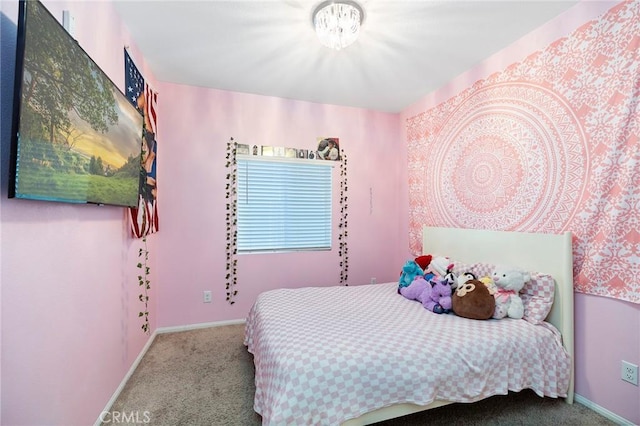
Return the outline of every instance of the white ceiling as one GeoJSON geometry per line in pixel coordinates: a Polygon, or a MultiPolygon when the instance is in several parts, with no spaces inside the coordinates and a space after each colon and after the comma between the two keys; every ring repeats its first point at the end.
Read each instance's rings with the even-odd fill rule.
{"type": "Polygon", "coordinates": [[[168,1],[116,0],[115,6],[157,80],[196,86],[392,112],[398,112],[577,3],[573,0],[504,0],[500,1],[424,0],[358,0],[366,15],[358,42],[338,53],[320,45],[311,24],[311,14],[320,1],[296,0],[258,0],[210,1],[174,0],[168,1]]]}

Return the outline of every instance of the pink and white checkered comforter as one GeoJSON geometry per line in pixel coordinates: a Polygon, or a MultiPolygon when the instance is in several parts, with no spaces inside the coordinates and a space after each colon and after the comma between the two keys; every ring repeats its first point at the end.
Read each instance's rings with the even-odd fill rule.
{"type": "Polygon", "coordinates": [[[494,395],[531,388],[540,396],[566,397],[570,377],[570,357],[561,345],[559,333],[551,324],[534,325],[526,321],[507,319],[482,321],[466,319],[450,314],[438,315],[425,310],[419,302],[407,300],[397,293],[397,282],[373,285],[271,290],[261,294],[250,311],[246,325],[245,344],[254,356],[256,391],[253,409],[262,416],[264,425],[336,425],[375,409],[403,402],[425,405],[437,400],[472,402],[494,395]]]}

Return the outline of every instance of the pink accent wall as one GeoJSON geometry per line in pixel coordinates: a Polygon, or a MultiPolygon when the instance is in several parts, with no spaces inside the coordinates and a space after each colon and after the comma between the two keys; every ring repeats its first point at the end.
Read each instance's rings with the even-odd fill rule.
{"type": "MultiPolygon", "coordinates": [[[[613,299],[575,293],[575,337],[576,393],[597,405],[635,424],[640,423],[640,391],[637,387],[620,380],[621,359],[640,365],[640,305],[613,299]]],[[[600,16],[619,2],[587,2],[580,3],[564,14],[549,22],[460,76],[451,80],[449,84],[404,110],[401,115],[403,140],[409,140],[406,123],[408,119],[433,108],[464,91],[478,82],[504,70],[512,64],[521,61],[530,54],[544,48],[556,40],[567,35],[585,23],[600,16]]]]}
{"type": "Polygon", "coordinates": [[[280,287],[325,286],[339,283],[339,269],[337,226],[339,218],[339,164],[334,169],[333,251],[238,255],[238,294],[232,307],[225,301],[225,232],[225,164],[226,144],[230,137],[241,143],[313,149],[317,144],[317,137],[338,137],[348,159],[348,205],[349,285],[366,284],[374,276],[378,282],[396,281],[399,268],[408,253],[406,233],[400,224],[407,211],[403,201],[405,150],[400,142],[398,115],[248,94],[237,93],[173,84],[161,83],[158,89],[163,99],[159,107],[159,132],[161,136],[158,175],[160,194],[158,198],[161,226],[157,260],[158,284],[158,325],[164,327],[244,318],[259,292],[280,287]],[[213,290],[213,303],[203,304],[202,299],[204,290],[213,290]]]}
{"type": "MultiPolygon", "coordinates": [[[[131,239],[123,208],[86,206],[8,199],[7,193],[17,12],[18,1],[1,1],[1,37],[1,128],[2,176],[0,202],[1,259],[0,264],[1,338],[1,425],[85,425],[94,423],[149,338],[140,328],[137,273],[138,250],[141,241],[131,239]]],[[[121,89],[124,84],[123,46],[131,43],[110,2],[44,1],[46,7],[61,21],[62,10],[69,10],[76,17],[78,42],[121,89]]],[[[152,291],[151,320],[155,330],[156,315],[154,287],[152,291]]],[[[149,239],[152,254],[156,243],[155,237],[149,239]]],[[[152,262],[152,281],[155,286],[155,268],[152,262]]]]}

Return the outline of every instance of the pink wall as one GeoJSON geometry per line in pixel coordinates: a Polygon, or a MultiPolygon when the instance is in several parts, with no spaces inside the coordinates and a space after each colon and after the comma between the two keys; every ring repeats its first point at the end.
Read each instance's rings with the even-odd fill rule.
{"type": "MultiPolygon", "coordinates": [[[[0,202],[1,259],[0,264],[1,324],[1,424],[22,425],[46,424],[50,425],[93,424],[149,338],[140,330],[137,272],[139,241],[130,239],[124,209],[113,207],[80,206],[54,203],[7,199],[9,146],[13,84],[17,11],[18,1],[1,1],[1,124],[2,175],[0,202]]],[[[60,20],[64,8],[76,17],[78,42],[122,89],[124,83],[123,46],[131,43],[111,4],[103,2],[45,1],[45,5],[60,20]]],[[[152,292],[151,318],[155,329],[155,296],[152,292]]],[[[150,248],[154,252],[155,240],[150,237],[150,248]]]]}
{"type": "Polygon", "coordinates": [[[640,394],[638,387],[620,380],[621,367],[620,360],[625,360],[638,365],[640,356],[640,308],[638,304],[585,294],[576,294],[575,305],[576,328],[575,333],[576,371],[576,393],[635,424],[640,424],[640,394]]]}
{"type": "Polygon", "coordinates": [[[394,281],[407,253],[406,234],[400,225],[405,212],[403,201],[405,151],[400,143],[398,115],[341,107],[163,83],[160,87],[159,136],[160,153],[158,167],[161,240],[157,256],[159,326],[174,326],[244,318],[259,292],[278,287],[324,286],[338,283],[340,274],[337,234],[340,167],[334,167],[334,247],[333,251],[246,255],[238,256],[238,295],[232,307],[225,301],[225,164],[226,144],[231,136],[240,143],[306,148],[317,146],[317,136],[338,137],[348,159],[349,237],[349,284],[367,284],[373,276],[378,282],[394,281]],[[213,290],[213,304],[203,304],[202,297],[204,290],[213,290]]]}
{"type": "MultiPolygon", "coordinates": [[[[603,408],[636,424],[640,422],[640,393],[637,387],[621,381],[620,376],[621,360],[626,360],[636,364],[640,364],[640,336],[638,332],[640,321],[640,305],[577,293],[575,299],[576,306],[575,315],[576,390],[577,394],[603,408]]],[[[512,64],[521,61],[531,53],[538,51],[613,7],[618,2],[582,2],[569,11],[484,61],[476,67],[454,79],[446,86],[426,97],[402,112],[403,124],[409,118],[435,107],[469,88],[477,82],[502,71],[512,64]]],[[[403,130],[403,140],[409,140],[406,126],[403,130]]]]}

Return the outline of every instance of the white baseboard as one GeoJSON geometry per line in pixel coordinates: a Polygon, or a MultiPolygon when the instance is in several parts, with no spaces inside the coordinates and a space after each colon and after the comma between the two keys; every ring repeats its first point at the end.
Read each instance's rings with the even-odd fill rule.
{"type": "Polygon", "coordinates": [[[103,413],[108,412],[111,408],[124,388],[127,382],[130,378],[147,352],[157,335],[160,334],[184,331],[229,325],[243,324],[247,321],[244,319],[238,319],[236,320],[232,320],[204,323],[200,323],[182,326],[166,327],[161,327],[156,329],[138,355],[127,373],[122,380],[120,384],[110,399],[94,424],[94,426],[100,426],[103,422],[103,413]]]}
{"type": "Polygon", "coordinates": [[[582,396],[576,393],[574,397],[575,402],[579,403],[594,411],[610,420],[615,423],[622,426],[634,426],[633,423],[614,413],[596,404],[582,396]]]}
{"type": "Polygon", "coordinates": [[[246,320],[244,319],[237,319],[235,320],[229,320],[213,322],[205,323],[199,323],[181,326],[165,327],[161,327],[156,329],[156,333],[160,334],[167,333],[186,331],[206,328],[223,326],[230,325],[245,324],[246,320]]]}
{"type": "Polygon", "coordinates": [[[109,411],[115,402],[122,391],[127,382],[134,372],[156,337],[158,331],[154,331],[134,361],[127,373],[122,380],[120,384],[113,394],[103,410],[99,415],[93,426],[99,426],[102,424],[104,419],[103,414],[109,411]]]}

